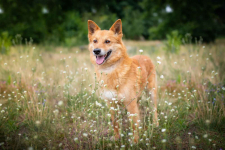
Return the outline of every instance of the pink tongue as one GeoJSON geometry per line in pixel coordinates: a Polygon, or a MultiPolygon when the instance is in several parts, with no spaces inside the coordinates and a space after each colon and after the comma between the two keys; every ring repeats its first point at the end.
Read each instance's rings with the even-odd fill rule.
{"type": "Polygon", "coordinates": [[[97,56],[96,61],[96,63],[100,65],[101,64],[104,62],[104,56],[97,56]]]}

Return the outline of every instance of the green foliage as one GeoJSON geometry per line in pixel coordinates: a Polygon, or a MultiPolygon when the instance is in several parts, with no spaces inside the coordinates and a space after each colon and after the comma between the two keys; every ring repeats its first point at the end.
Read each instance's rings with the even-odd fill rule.
{"type": "MultiPolygon", "coordinates": [[[[84,17],[85,22],[87,25],[87,20],[91,20],[95,21],[102,30],[108,30],[116,20],[117,19],[118,19],[116,15],[117,14],[109,13],[104,13],[104,11],[100,11],[97,13],[84,13],[83,17],[84,17]]],[[[87,28],[86,29],[87,31],[87,28]]]]}
{"type": "Polygon", "coordinates": [[[65,45],[68,46],[72,46],[86,44],[87,42],[87,22],[82,20],[82,19],[78,12],[70,11],[72,12],[67,12],[65,15],[65,20],[62,24],[62,28],[64,32],[65,41],[65,45]]]}
{"type": "Polygon", "coordinates": [[[124,36],[125,38],[139,40],[142,35],[144,31],[145,27],[144,26],[143,18],[141,12],[137,10],[133,10],[132,7],[128,7],[124,9],[124,12],[125,16],[123,20],[123,25],[124,29],[123,27],[124,36]]]}
{"type": "Polygon", "coordinates": [[[11,38],[8,34],[8,32],[2,32],[1,36],[0,37],[0,53],[3,54],[8,54],[10,50],[11,44],[11,38]]]}
{"type": "Polygon", "coordinates": [[[176,30],[174,31],[173,31],[169,34],[166,35],[167,39],[167,42],[165,43],[165,47],[164,49],[168,52],[174,53],[178,53],[180,49],[180,45],[182,44],[182,38],[180,34],[179,36],[179,32],[176,30]]]}
{"type": "Polygon", "coordinates": [[[7,80],[7,84],[10,85],[11,83],[11,75],[9,75],[7,80]]]}
{"type": "Polygon", "coordinates": [[[225,6],[223,1],[217,1],[217,3],[211,0],[207,0],[191,1],[185,0],[179,3],[173,0],[163,1],[144,0],[138,1],[133,0],[125,1],[112,0],[111,2],[101,0],[85,2],[81,1],[67,1],[66,4],[63,0],[51,1],[28,1],[30,0],[18,1],[5,0],[0,2],[0,7],[1,11],[0,16],[0,32],[8,32],[9,38],[19,34],[28,40],[31,36],[36,44],[42,42],[47,43],[64,44],[68,46],[81,45],[87,43],[87,20],[92,19],[104,29],[108,29],[116,19],[121,18],[123,22],[124,37],[128,39],[140,39],[140,37],[144,37],[146,39],[165,39],[167,34],[169,34],[174,30],[178,30],[181,35],[185,35],[187,33],[191,33],[195,37],[199,38],[201,36],[204,40],[206,42],[214,41],[216,37],[225,35],[225,19],[224,21],[225,6]],[[166,11],[167,7],[171,8],[171,12],[166,11]]]}
{"type": "Polygon", "coordinates": [[[181,82],[181,74],[178,74],[177,77],[176,82],[180,84],[181,82]]]}
{"type": "Polygon", "coordinates": [[[222,15],[225,11],[224,2],[220,1],[215,2],[211,0],[190,1],[186,0],[179,2],[173,0],[163,1],[143,0],[142,7],[145,11],[144,15],[144,19],[149,28],[148,33],[149,31],[149,39],[160,39],[165,38],[167,34],[174,30],[178,30],[181,35],[185,35],[186,33],[190,33],[193,37],[197,37],[199,39],[200,35],[206,42],[214,41],[218,35],[223,35],[225,27],[223,15],[222,15]],[[171,12],[166,11],[166,7],[173,9],[171,12]]]}

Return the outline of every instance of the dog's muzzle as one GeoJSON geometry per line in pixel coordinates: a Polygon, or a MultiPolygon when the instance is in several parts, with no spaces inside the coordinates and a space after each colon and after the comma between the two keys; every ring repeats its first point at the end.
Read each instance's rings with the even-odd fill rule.
{"type": "Polygon", "coordinates": [[[96,54],[97,55],[101,53],[101,49],[95,49],[93,50],[94,54],[96,54]]]}
{"type": "Polygon", "coordinates": [[[105,54],[102,55],[101,53],[101,49],[94,49],[93,52],[96,57],[96,63],[99,65],[103,64],[107,59],[110,55],[112,51],[113,50],[110,50],[105,54]]]}

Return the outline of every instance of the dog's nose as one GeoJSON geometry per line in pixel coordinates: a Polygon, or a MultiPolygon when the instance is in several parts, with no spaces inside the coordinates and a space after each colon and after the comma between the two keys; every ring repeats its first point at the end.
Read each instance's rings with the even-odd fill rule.
{"type": "Polygon", "coordinates": [[[100,54],[101,51],[102,50],[97,48],[92,51],[97,55],[100,54]]]}

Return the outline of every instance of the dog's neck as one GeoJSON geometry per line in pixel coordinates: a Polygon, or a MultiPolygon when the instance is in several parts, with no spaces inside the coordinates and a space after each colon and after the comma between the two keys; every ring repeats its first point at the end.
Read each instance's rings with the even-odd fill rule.
{"type": "Polygon", "coordinates": [[[115,72],[115,70],[121,62],[119,61],[121,60],[118,61],[110,66],[108,66],[104,68],[99,69],[99,72],[107,74],[111,74],[114,70],[115,72]]]}
{"type": "Polygon", "coordinates": [[[122,58],[115,63],[113,65],[109,66],[99,69],[96,68],[95,71],[96,69],[97,76],[99,80],[103,80],[105,85],[106,84],[108,85],[106,86],[110,89],[115,89],[117,85],[123,84],[121,83],[123,82],[122,80],[126,75],[127,73],[130,69],[132,61],[131,58],[130,59],[127,53],[122,58]]]}

